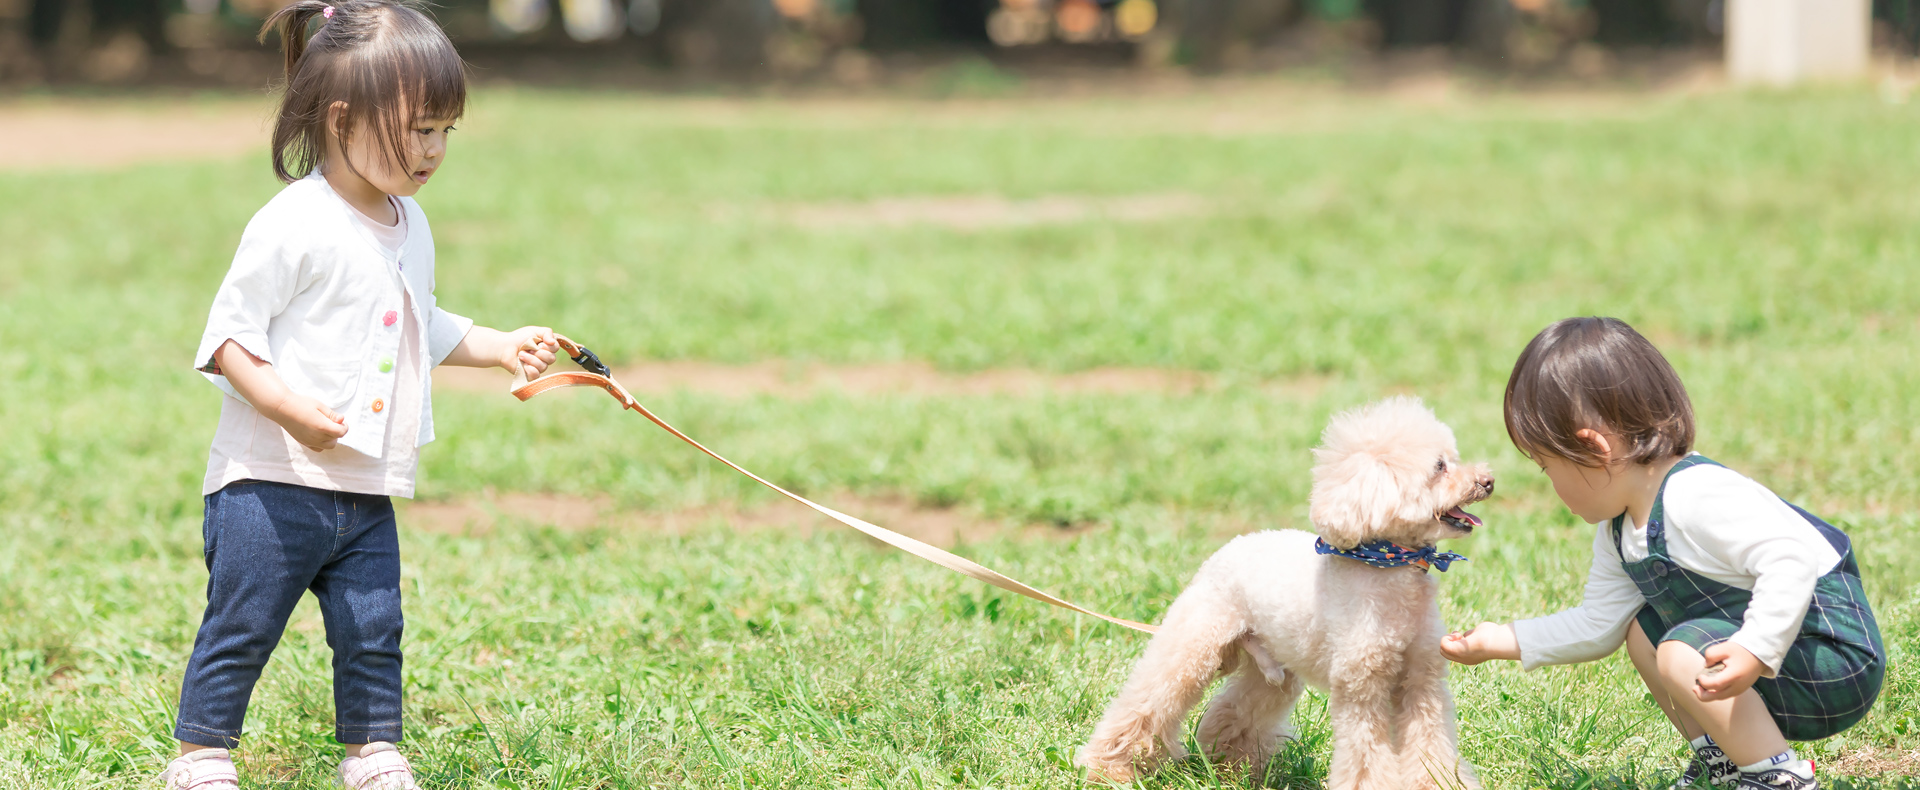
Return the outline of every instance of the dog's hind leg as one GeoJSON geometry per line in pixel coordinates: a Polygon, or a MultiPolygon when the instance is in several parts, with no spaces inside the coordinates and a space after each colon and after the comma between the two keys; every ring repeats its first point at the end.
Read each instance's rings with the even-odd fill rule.
{"type": "Polygon", "coordinates": [[[1229,657],[1229,651],[1246,626],[1238,606],[1221,598],[1209,585],[1196,583],[1177,599],[1126,682],[1079,753],[1078,762],[1089,769],[1089,778],[1118,782],[1130,781],[1139,770],[1150,770],[1164,760],[1185,757],[1181,732],[1183,720],[1229,657]]]}
{"type": "Polygon", "coordinates": [[[1227,761],[1245,762],[1251,766],[1257,778],[1263,774],[1268,759],[1278,751],[1283,740],[1295,737],[1289,724],[1291,711],[1302,690],[1302,682],[1297,675],[1274,663],[1262,653],[1248,652],[1254,660],[1243,664],[1211,701],[1199,725],[1197,738],[1208,753],[1227,761]]]}

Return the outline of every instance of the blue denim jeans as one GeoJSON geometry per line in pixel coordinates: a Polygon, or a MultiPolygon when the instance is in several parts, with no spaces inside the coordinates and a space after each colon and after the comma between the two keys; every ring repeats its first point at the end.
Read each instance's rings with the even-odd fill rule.
{"type": "Polygon", "coordinates": [[[208,603],[183,683],[175,738],[189,743],[230,748],[237,745],[250,695],[297,602],[310,589],[318,601],[333,657],[336,740],[348,744],[401,740],[402,629],[399,556],[394,512],[389,497],[346,493],[273,482],[247,480],[233,483],[205,498],[204,553],[209,572],[208,603]]]}

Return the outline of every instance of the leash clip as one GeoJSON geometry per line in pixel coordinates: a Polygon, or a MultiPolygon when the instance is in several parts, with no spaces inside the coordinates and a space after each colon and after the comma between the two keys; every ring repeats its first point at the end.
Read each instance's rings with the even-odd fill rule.
{"type": "Polygon", "coordinates": [[[574,348],[578,352],[570,355],[572,360],[578,365],[589,372],[605,377],[611,377],[610,368],[601,361],[598,356],[584,346],[574,344],[574,348]]]}

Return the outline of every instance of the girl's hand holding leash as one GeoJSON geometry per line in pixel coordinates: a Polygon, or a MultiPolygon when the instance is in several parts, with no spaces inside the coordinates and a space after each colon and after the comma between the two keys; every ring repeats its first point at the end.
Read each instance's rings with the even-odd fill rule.
{"type": "Polygon", "coordinates": [[[1478,626],[1463,633],[1459,632],[1450,633],[1443,638],[1440,647],[1442,654],[1451,661],[1465,665],[1474,665],[1493,659],[1520,660],[1521,656],[1516,636],[1512,626],[1483,621],[1478,626]]]}
{"type": "Polygon", "coordinates": [[[1746,691],[1761,675],[1764,669],[1762,662],[1747,649],[1732,642],[1723,642],[1705,648],[1702,654],[1708,665],[1696,679],[1694,693],[1699,700],[1709,702],[1733,698],[1746,691]]]}
{"type": "Polygon", "coordinates": [[[557,340],[552,329],[547,327],[525,327],[508,334],[514,355],[501,366],[510,372],[518,372],[524,368],[531,375],[537,376],[556,360],[557,340]]]}

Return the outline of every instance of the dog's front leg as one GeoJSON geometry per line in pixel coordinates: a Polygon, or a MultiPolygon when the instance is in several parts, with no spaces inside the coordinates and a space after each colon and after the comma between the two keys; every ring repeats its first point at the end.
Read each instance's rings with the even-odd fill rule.
{"type": "Polygon", "coordinates": [[[1329,706],[1335,746],[1327,784],[1329,790],[1400,790],[1401,773],[1396,766],[1392,731],[1394,679],[1399,676],[1402,657],[1397,651],[1381,651],[1346,662],[1335,670],[1329,688],[1329,706]]]}
{"type": "Polygon", "coordinates": [[[1407,774],[1400,786],[1417,790],[1454,790],[1479,787],[1472,768],[1459,758],[1454,704],[1446,682],[1447,662],[1439,651],[1437,639],[1418,639],[1411,645],[1405,659],[1405,671],[1399,689],[1399,709],[1393,725],[1399,745],[1399,764],[1407,774]]]}

